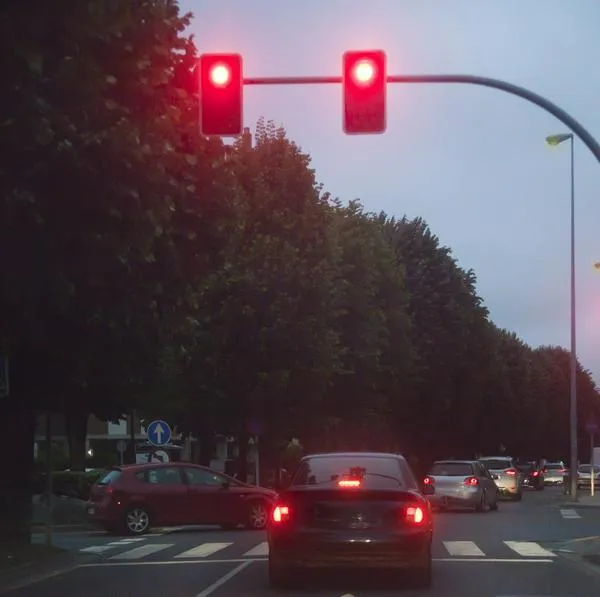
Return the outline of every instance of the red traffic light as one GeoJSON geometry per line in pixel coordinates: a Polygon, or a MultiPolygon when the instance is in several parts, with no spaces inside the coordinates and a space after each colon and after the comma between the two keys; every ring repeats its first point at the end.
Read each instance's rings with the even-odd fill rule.
{"type": "Polygon", "coordinates": [[[243,84],[242,57],[238,54],[203,54],[200,58],[200,126],[202,134],[206,135],[227,136],[235,136],[241,134],[243,129],[243,84]]]}
{"type": "Polygon", "coordinates": [[[376,50],[372,51],[350,51],[345,53],[343,57],[343,130],[348,134],[369,134],[385,132],[387,124],[386,111],[387,87],[386,55],[384,51],[376,50]]]}

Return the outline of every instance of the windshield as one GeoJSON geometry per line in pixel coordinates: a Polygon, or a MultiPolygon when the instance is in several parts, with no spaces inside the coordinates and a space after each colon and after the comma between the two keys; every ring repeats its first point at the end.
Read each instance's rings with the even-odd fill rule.
{"type": "MultiPolygon", "coordinates": [[[[580,473],[586,474],[590,474],[592,470],[592,466],[590,465],[581,465],[578,469],[580,473]]],[[[594,471],[597,475],[600,471],[600,466],[595,465],[594,467],[594,471]]]]}
{"type": "Polygon", "coordinates": [[[466,476],[473,475],[473,468],[470,463],[450,462],[438,462],[440,463],[435,463],[431,469],[429,474],[433,476],[466,476]]]}
{"type": "Polygon", "coordinates": [[[481,462],[490,470],[495,470],[506,469],[511,468],[511,461],[507,459],[482,459],[481,462]]]}
{"type": "Polygon", "coordinates": [[[118,479],[122,475],[122,471],[116,469],[110,471],[100,479],[97,483],[99,485],[108,485],[112,483],[118,479]]]}
{"type": "Polygon", "coordinates": [[[389,457],[349,456],[312,457],[302,462],[290,486],[322,485],[336,487],[338,482],[348,480],[360,481],[361,487],[372,489],[394,489],[407,487],[407,480],[403,474],[400,463],[396,458],[389,457]]]}

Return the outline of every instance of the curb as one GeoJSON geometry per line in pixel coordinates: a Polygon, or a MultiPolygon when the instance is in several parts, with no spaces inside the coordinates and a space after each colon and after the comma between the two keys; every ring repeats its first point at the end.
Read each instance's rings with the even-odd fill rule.
{"type": "MultiPolygon", "coordinates": [[[[74,532],[79,532],[99,530],[95,527],[87,523],[76,523],[74,524],[56,524],[52,525],[52,531],[57,533],[74,532]]],[[[30,529],[32,533],[44,533],[47,527],[45,523],[39,523],[30,525],[30,529]]]]}

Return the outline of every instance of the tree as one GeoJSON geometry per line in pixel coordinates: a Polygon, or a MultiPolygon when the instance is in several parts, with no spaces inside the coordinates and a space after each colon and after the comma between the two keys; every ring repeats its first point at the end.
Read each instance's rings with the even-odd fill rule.
{"type": "Polygon", "coordinates": [[[90,413],[113,419],[132,406],[132,399],[151,379],[161,341],[158,333],[162,304],[162,289],[169,284],[161,251],[170,247],[164,237],[174,206],[188,190],[180,185],[179,174],[189,168],[190,156],[179,150],[187,133],[193,104],[186,89],[170,85],[193,54],[190,40],[180,36],[189,19],[179,15],[176,1],[139,2],[133,10],[130,2],[57,3],[51,14],[16,2],[3,7],[0,19],[2,54],[11,58],[5,76],[7,115],[3,123],[2,148],[6,159],[0,167],[0,181],[3,199],[0,205],[0,250],[13,258],[3,260],[0,269],[2,327],[12,360],[11,398],[7,406],[16,424],[10,426],[9,442],[15,446],[14,475],[7,476],[12,487],[1,490],[2,536],[14,540],[27,540],[27,484],[32,465],[33,416],[36,410],[68,411],[80,420],[90,413]]]}

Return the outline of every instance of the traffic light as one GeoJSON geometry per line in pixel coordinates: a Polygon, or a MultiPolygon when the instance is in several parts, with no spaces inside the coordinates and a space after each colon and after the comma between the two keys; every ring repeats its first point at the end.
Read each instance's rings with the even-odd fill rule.
{"type": "Polygon", "coordinates": [[[369,134],[385,132],[387,124],[386,119],[387,74],[386,67],[386,55],[384,51],[376,50],[372,51],[350,51],[345,53],[343,57],[343,129],[346,134],[369,134]]]}
{"type": "Polygon", "coordinates": [[[201,133],[205,135],[234,136],[241,134],[243,129],[243,84],[242,57],[238,54],[203,54],[200,58],[200,121],[201,133]]]}

